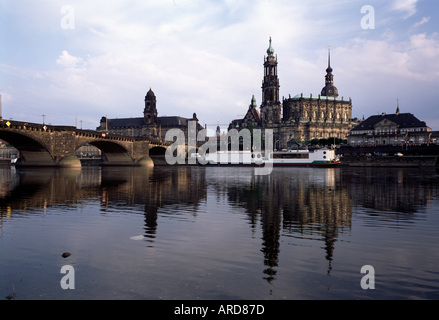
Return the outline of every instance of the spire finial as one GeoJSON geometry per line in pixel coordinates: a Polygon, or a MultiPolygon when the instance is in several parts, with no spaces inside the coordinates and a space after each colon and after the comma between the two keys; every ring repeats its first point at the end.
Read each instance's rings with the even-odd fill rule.
{"type": "Polygon", "coordinates": [[[328,44],[328,68],[326,70],[329,75],[332,71],[333,70],[330,65],[330,47],[328,44]]]}
{"type": "Polygon", "coordinates": [[[253,94],[252,96],[251,103],[250,107],[257,108],[257,105],[255,95],[253,94]]]}
{"type": "Polygon", "coordinates": [[[330,45],[328,45],[328,68],[330,68],[330,45]]]}
{"type": "Polygon", "coordinates": [[[273,55],[274,51],[274,49],[272,47],[272,40],[270,35],[269,40],[269,48],[267,50],[267,54],[269,55],[273,55]]]}

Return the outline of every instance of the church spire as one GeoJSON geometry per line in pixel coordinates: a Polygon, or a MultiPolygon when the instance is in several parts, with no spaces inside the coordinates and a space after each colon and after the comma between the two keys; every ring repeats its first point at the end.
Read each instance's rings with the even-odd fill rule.
{"type": "Polygon", "coordinates": [[[331,68],[330,63],[330,48],[328,45],[328,68],[326,69],[327,73],[331,73],[333,69],[331,68]]]}
{"type": "Polygon", "coordinates": [[[328,66],[326,70],[325,82],[325,86],[322,90],[321,92],[321,96],[339,97],[338,96],[338,89],[334,86],[332,70],[333,72],[333,70],[330,64],[330,49],[328,45],[328,66]]]}

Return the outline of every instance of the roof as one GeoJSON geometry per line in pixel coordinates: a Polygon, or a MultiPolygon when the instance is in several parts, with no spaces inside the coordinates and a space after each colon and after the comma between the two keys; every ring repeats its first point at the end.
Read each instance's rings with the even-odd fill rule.
{"type": "Polygon", "coordinates": [[[348,100],[344,100],[343,97],[341,98],[330,96],[329,96],[315,95],[317,96],[311,95],[298,94],[290,99],[294,100],[307,99],[317,100],[321,99],[320,100],[339,101],[346,101],[348,100]]]}
{"type": "Polygon", "coordinates": [[[109,128],[116,127],[120,128],[123,127],[141,127],[143,124],[143,118],[117,118],[113,119],[108,119],[107,122],[109,128]]]}
{"type": "Polygon", "coordinates": [[[401,128],[427,127],[426,123],[417,119],[412,113],[407,113],[387,114],[384,113],[380,115],[374,115],[367,118],[366,120],[362,121],[359,125],[352,129],[352,131],[359,130],[373,130],[375,125],[382,121],[382,120],[386,119],[395,123],[401,128]]]}
{"type": "Polygon", "coordinates": [[[159,123],[162,127],[169,127],[186,126],[188,125],[188,121],[189,119],[177,116],[165,116],[161,117],[158,117],[159,123]]]}
{"type": "Polygon", "coordinates": [[[251,119],[257,122],[259,122],[261,121],[261,117],[259,111],[254,107],[250,107],[247,112],[243,120],[244,121],[246,119],[253,118],[251,119]]]}
{"type": "MultiPolygon", "coordinates": [[[[108,119],[108,128],[119,128],[142,127],[144,124],[144,117],[138,117],[136,118],[120,118],[108,119]]],[[[158,123],[163,127],[173,127],[173,128],[181,126],[187,126],[190,119],[185,118],[177,116],[163,116],[158,118],[158,123]]]]}

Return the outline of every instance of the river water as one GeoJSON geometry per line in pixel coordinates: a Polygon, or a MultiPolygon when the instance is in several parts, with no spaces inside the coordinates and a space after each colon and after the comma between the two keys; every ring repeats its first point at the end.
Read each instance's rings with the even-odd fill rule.
{"type": "Polygon", "coordinates": [[[0,168],[0,296],[18,299],[115,299],[212,300],[233,299],[268,300],[303,299],[439,299],[439,171],[434,168],[276,168],[267,176],[255,175],[253,168],[186,166],[157,166],[151,169],[86,167],[78,170],[0,168]],[[61,273],[63,266],[71,266],[70,271],[61,273]],[[69,252],[70,256],[63,258],[63,252],[69,252]]]}

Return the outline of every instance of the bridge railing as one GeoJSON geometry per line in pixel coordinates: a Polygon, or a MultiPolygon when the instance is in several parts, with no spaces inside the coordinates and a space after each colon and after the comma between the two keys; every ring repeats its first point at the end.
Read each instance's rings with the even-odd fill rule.
{"type": "Polygon", "coordinates": [[[148,140],[150,143],[158,145],[169,145],[170,143],[156,138],[133,136],[121,135],[100,131],[91,130],[85,129],[79,129],[73,126],[57,125],[45,124],[3,119],[4,120],[0,120],[0,128],[24,130],[47,132],[66,131],[75,132],[77,136],[83,136],[96,138],[103,139],[123,141],[144,141],[148,140]]]}

